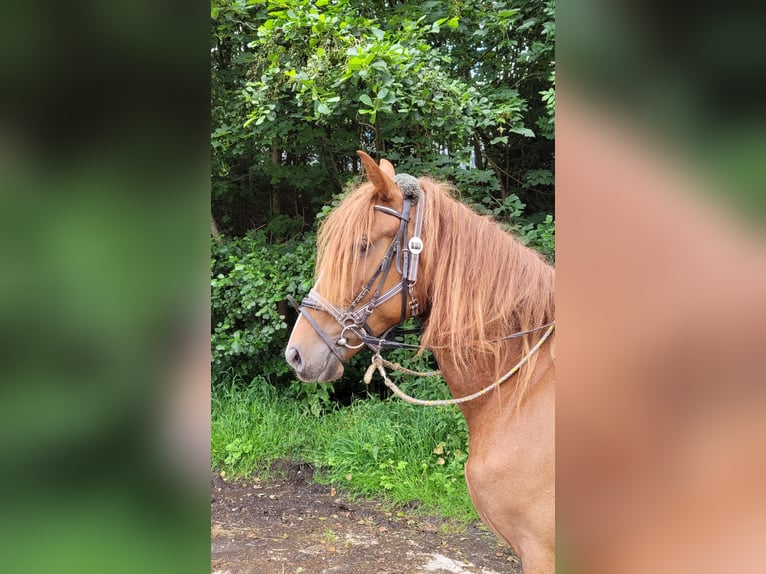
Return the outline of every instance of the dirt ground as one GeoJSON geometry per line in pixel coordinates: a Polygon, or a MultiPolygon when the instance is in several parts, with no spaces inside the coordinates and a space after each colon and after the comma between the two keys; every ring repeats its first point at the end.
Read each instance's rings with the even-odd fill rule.
{"type": "Polygon", "coordinates": [[[211,480],[211,571],[215,574],[307,574],[331,573],[370,574],[414,574],[429,573],[480,574],[521,573],[520,563],[508,546],[478,524],[466,526],[439,518],[406,511],[387,511],[381,503],[373,501],[350,501],[332,487],[312,482],[313,471],[309,465],[281,462],[274,469],[281,478],[266,481],[237,479],[229,481],[214,473],[211,480]]]}

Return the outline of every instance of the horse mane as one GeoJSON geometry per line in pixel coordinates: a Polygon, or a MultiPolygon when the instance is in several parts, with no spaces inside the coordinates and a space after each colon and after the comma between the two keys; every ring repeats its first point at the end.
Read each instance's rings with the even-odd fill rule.
{"type": "MultiPolygon", "coordinates": [[[[421,256],[416,295],[425,311],[424,329],[421,340],[421,352],[425,349],[448,348],[450,361],[463,372],[489,373],[497,378],[520,359],[518,340],[498,342],[499,338],[520,331],[538,327],[554,319],[554,271],[541,255],[521,243],[490,218],[479,215],[454,198],[456,190],[448,184],[423,176],[418,180],[426,199],[422,237],[425,246],[421,256]]],[[[348,306],[356,293],[354,282],[360,261],[355,248],[364,237],[369,236],[375,220],[374,201],[370,183],[365,183],[354,190],[329,214],[319,229],[317,240],[317,287],[324,298],[340,307],[348,306]]],[[[537,359],[534,355],[518,374],[516,386],[519,401],[529,383],[537,359]]],[[[522,350],[526,353],[544,332],[538,331],[520,338],[522,350]]]]}
{"type": "MultiPolygon", "coordinates": [[[[422,237],[424,244],[419,274],[421,287],[427,290],[419,295],[427,301],[428,315],[421,341],[423,348],[450,348],[449,358],[459,370],[477,373],[489,371],[495,380],[521,359],[517,345],[510,341],[497,341],[503,336],[541,326],[554,319],[554,270],[538,252],[524,245],[489,217],[481,216],[454,198],[456,191],[452,186],[424,177],[419,179],[420,186],[427,198],[422,237]]],[[[517,396],[520,401],[529,384],[538,356],[534,354],[518,375],[516,384],[517,396]]],[[[524,355],[544,332],[538,331],[520,338],[524,355]]]]}

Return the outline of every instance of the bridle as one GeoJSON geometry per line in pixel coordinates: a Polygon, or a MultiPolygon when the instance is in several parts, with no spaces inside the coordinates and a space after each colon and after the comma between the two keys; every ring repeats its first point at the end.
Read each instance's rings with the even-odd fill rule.
{"type": "Polygon", "coordinates": [[[313,287],[299,305],[289,295],[288,300],[309,323],[339,360],[344,360],[338,348],[358,349],[365,345],[377,353],[385,343],[395,343],[385,339],[396,327],[406,320],[408,307],[411,316],[417,316],[421,311],[419,302],[414,293],[418,272],[419,256],[423,249],[421,235],[426,204],[426,198],[416,178],[407,174],[396,174],[393,179],[403,194],[403,203],[401,212],[383,205],[374,205],[374,209],[400,219],[399,228],[386,251],[375,272],[346,309],[333,304],[321,296],[313,287]],[[367,322],[374,310],[398,295],[402,298],[400,320],[377,337],[367,322]],[[342,328],[339,338],[333,341],[306,309],[312,309],[328,313],[339,323],[342,328]],[[401,279],[386,291],[382,292],[389,273],[394,263],[401,279]],[[417,204],[413,236],[409,238],[410,209],[417,204]],[[356,336],[361,342],[355,346],[348,342],[347,331],[356,336]],[[360,303],[371,291],[373,296],[365,303],[360,303]]]}
{"type": "MultiPolygon", "coordinates": [[[[426,196],[422,191],[416,178],[407,174],[396,174],[393,179],[403,193],[403,203],[401,212],[383,205],[374,205],[375,210],[396,217],[400,220],[399,229],[388,247],[375,272],[348,307],[343,308],[333,304],[322,297],[315,288],[311,289],[299,306],[290,294],[287,300],[310,324],[320,337],[342,363],[344,358],[337,348],[358,349],[367,345],[379,358],[381,347],[419,348],[420,347],[387,339],[407,318],[407,308],[412,316],[417,316],[421,311],[419,302],[414,292],[418,274],[419,256],[423,249],[421,235],[426,204],[426,196]],[[374,310],[398,295],[402,298],[400,320],[376,337],[367,321],[374,310]],[[308,308],[330,314],[342,328],[340,335],[334,342],[309,313],[308,308]],[[382,290],[394,262],[402,278],[383,294],[382,290]],[[410,213],[413,205],[417,205],[413,235],[409,237],[410,213]],[[356,345],[350,345],[346,334],[350,330],[361,342],[356,345]],[[365,303],[360,303],[372,290],[374,295],[365,303]]],[[[496,342],[520,337],[547,328],[546,333],[530,353],[500,381],[504,380],[519,368],[539,347],[549,336],[555,325],[555,320],[543,325],[501,337],[496,342]]]]}

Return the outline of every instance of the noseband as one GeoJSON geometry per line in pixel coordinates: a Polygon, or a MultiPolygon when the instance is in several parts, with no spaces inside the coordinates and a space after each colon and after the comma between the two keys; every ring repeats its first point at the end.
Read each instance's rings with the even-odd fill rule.
{"type": "Polygon", "coordinates": [[[408,307],[412,317],[420,313],[419,303],[414,293],[418,272],[419,256],[423,248],[421,236],[426,200],[416,178],[407,174],[397,174],[393,179],[403,193],[402,211],[397,211],[384,205],[374,205],[375,210],[399,218],[400,224],[397,233],[388,247],[375,272],[348,307],[343,308],[326,301],[313,287],[298,307],[292,296],[287,299],[307,320],[329,348],[341,361],[345,360],[337,348],[357,349],[366,345],[377,353],[386,342],[386,336],[407,318],[408,307]],[[402,296],[400,320],[377,337],[366,322],[374,310],[398,295],[402,296]],[[342,328],[339,338],[333,341],[308,312],[307,308],[329,313],[342,328]],[[394,262],[402,279],[385,292],[381,292],[394,262]],[[414,234],[409,238],[410,211],[414,204],[419,204],[415,216],[414,234]],[[361,342],[355,346],[348,343],[347,331],[356,336],[361,342]],[[360,303],[371,291],[373,295],[365,304],[360,303]]]}

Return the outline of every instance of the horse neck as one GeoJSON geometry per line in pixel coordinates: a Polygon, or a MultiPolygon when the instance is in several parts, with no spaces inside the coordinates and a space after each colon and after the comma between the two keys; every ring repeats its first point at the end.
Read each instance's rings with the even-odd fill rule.
{"type": "MultiPolygon", "coordinates": [[[[424,255],[422,296],[429,302],[428,318],[424,326],[424,344],[432,350],[454,397],[465,396],[490,385],[522,359],[531,345],[543,334],[543,330],[530,335],[526,346],[521,338],[501,341],[495,339],[523,330],[539,327],[553,319],[553,270],[539,255],[465,207],[432,192],[434,201],[429,199],[435,217],[429,222],[432,234],[428,242],[432,250],[424,255]],[[480,329],[463,329],[464,325],[482,324],[480,329]],[[469,276],[472,283],[460,284],[469,276]],[[462,271],[463,277],[454,277],[462,271]]],[[[483,407],[494,402],[507,406],[520,405],[529,386],[535,384],[534,369],[528,374],[523,367],[520,372],[485,396],[460,406],[469,424],[480,424],[483,407]]],[[[536,362],[544,354],[550,359],[547,342],[532,362],[536,362]]]]}
{"type": "MultiPolygon", "coordinates": [[[[468,368],[457,366],[449,349],[434,349],[433,354],[451,394],[455,399],[478,392],[494,383],[498,379],[497,368],[489,361],[477,361],[468,368]]],[[[458,405],[471,429],[476,429],[485,419],[484,415],[488,406],[498,405],[504,408],[512,406],[515,402],[516,375],[515,375],[485,395],[458,405]]],[[[510,353],[514,356],[521,358],[524,350],[519,340],[507,343],[511,349],[510,353]]],[[[504,372],[509,370],[513,365],[508,364],[504,372]]]]}
{"type": "Polygon", "coordinates": [[[553,313],[553,269],[535,252],[505,232],[497,225],[440,192],[438,187],[429,188],[429,208],[423,234],[426,248],[421,258],[421,278],[415,290],[419,300],[426,302],[428,320],[424,326],[423,343],[427,346],[451,346],[460,356],[460,348],[468,348],[477,343],[487,351],[485,342],[511,333],[536,327],[551,320],[553,313]]]}

